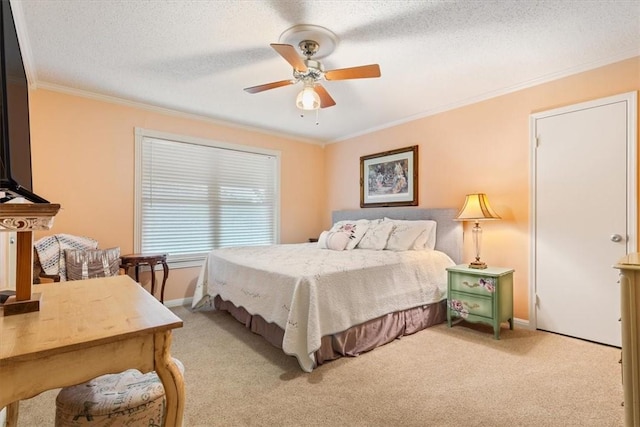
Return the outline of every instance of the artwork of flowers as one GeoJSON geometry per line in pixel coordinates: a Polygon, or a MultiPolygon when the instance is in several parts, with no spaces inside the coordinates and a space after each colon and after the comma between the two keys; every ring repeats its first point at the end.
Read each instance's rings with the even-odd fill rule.
{"type": "Polygon", "coordinates": [[[483,288],[489,292],[495,292],[495,289],[494,280],[489,278],[486,279],[482,278],[484,279],[480,279],[479,283],[483,288]]]}
{"type": "Polygon", "coordinates": [[[454,299],[451,299],[449,303],[449,307],[454,311],[461,317],[464,319],[468,318],[469,312],[466,308],[464,308],[462,301],[454,299]]]}
{"type": "Polygon", "coordinates": [[[482,287],[484,289],[488,292],[492,293],[495,292],[495,288],[494,279],[488,278],[481,278],[478,283],[469,284],[469,282],[462,282],[462,284],[470,288],[482,287]]]}
{"type": "Polygon", "coordinates": [[[361,207],[400,206],[413,206],[418,205],[418,145],[405,148],[361,157],[360,179],[361,193],[361,207]]]}
{"type": "Polygon", "coordinates": [[[341,232],[348,234],[350,240],[355,238],[356,228],[357,228],[356,224],[347,223],[339,227],[338,231],[341,232]]]}

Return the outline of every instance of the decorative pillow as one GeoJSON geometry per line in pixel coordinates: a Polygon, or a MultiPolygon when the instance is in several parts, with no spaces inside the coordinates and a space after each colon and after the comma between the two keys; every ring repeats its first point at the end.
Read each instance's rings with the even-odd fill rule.
{"type": "Polygon", "coordinates": [[[366,232],[369,227],[370,221],[363,219],[361,220],[347,220],[336,222],[329,231],[334,232],[340,231],[345,232],[349,235],[350,240],[346,248],[347,250],[351,250],[355,248],[362,238],[366,232]]]}
{"type": "Polygon", "coordinates": [[[318,241],[318,247],[322,249],[340,250],[344,250],[350,242],[350,236],[348,233],[340,231],[335,232],[327,231],[323,231],[320,235],[318,241]]]}
{"type": "Polygon", "coordinates": [[[67,280],[66,275],[66,265],[64,253],[65,249],[78,249],[82,250],[95,249],[98,247],[98,241],[88,237],[65,234],[57,234],[44,237],[34,243],[34,248],[37,252],[42,270],[48,275],[58,275],[61,281],[67,280]]]}
{"type": "Polygon", "coordinates": [[[376,222],[372,221],[368,229],[358,244],[356,248],[365,249],[382,250],[386,247],[389,237],[393,230],[394,226],[393,222],[377,220],[376,222]]]}
{"type": "MultiPolygon", "coordinates": [[[[412,229],[417,228],[421,230],[413,244],[412,250],[435,250],[437,222],[432,220],[397,220],[384,217],[384,221],[388,221],[393,223],[397,226],[403,225],[412,229]]],[[[398,233],[406,233],[404,226],[398,230],[398,233]]],[[[402,239],[408,238],[408,236],[404,235],[402,239]]],[[[398,250],[408,250],[406,249],[395,249],[398,250]]],[[[405,246],[403,243],[401,246],[405,246]]]]}
{"type": "Polygon", "coordinates": [[[66,262],[66,270],[67,280],[81,280],[99,277],[108,277],[118,275],[120,266],[120,247],[113,247],[115,248],[103,249],[77,250],[71,249],[65,249],[64,254],[66,262]]]}

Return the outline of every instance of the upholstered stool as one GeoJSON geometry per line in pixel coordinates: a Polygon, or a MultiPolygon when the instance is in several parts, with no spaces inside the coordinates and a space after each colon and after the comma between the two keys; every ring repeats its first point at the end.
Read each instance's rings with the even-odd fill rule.
{"type": "MultiPolygon", "coordinates": [[[[165,406],[164,389],[161,381],[155,371],[143,374],[133,368],[121,373],[104,375],[78,385],[64,388],[57,394],[55,427],[85,426],[98,427],[117,426],[162,426],[165,406]]],[[[184,366],[179,360],[173,359],[180,370],[184,373],[184,366]]]]}

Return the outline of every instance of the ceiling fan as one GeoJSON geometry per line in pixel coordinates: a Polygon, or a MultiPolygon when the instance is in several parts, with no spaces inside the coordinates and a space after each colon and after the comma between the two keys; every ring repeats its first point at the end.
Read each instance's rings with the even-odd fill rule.
{"type": "Polygon", "coordinates": [[[246,88],[243,90],[252,94],[280,87],[301,83],[303,84],[303,88],[296,98],[296,107],[305,110],[313,110],[330,107],[337,104],[320,82],[324,80],[330,81],[365,78],[375,78],[381,76],[379,64],[375,64],[325,71],[321,62],[313,57],[318,58],[326,56],[333,51],[337,43],[337,36],[325,28],[311,25],[300,25],[290,28],[281,35],[280,40],[296,42],[305,60],[300,56],[293,44],[281,43],[273,43],[269,45],[293,67],[293,79],[283,80],[246,88]],[[321,43],[323,47],[321,56],[319,52],[321,43]]]}

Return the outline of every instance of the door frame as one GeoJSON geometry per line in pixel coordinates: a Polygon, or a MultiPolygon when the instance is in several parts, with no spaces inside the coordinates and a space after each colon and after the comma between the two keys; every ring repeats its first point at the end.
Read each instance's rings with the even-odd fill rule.
{"type": "Polygon", "coordinates": [[[530,180],[531,184],[530,201],[530,257],[529,280],[529,329],[537,329],[536,258],[537,241],[536,230],[537,194],[536,177],[537,159],[536,151],[537,145],[537,131],[536,122],[540,119],[581,110],[598,107],[614,103],[627,102],[627,127],[626,131],[627,161],[627,193],[626,197],[627,213],[627,253],[637,251],[638,196],[637,191],[638,174],[637,169],[637,123],[638,119],[637,100],[637,91],[625,93],[531,114],[529,119],[530,141],[530,180]]]}

